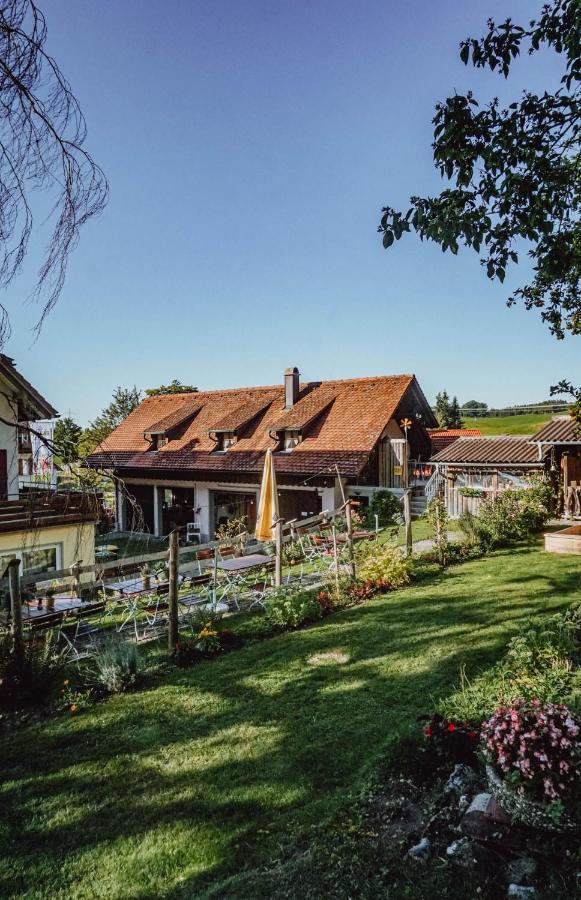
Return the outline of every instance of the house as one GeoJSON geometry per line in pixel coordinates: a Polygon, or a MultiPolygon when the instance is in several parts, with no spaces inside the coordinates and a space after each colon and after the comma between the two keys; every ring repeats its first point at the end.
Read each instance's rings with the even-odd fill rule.
{"type": "Polygon", "coordinates": [[[556,416],[542,428],[532,436],[531,440],[537,445],[539,456],[545,460],[545,465],[554,473],[558,473],[564,514],[570,516],[581,517],[581,428],[574,418],[569,415],[556,416]]]}
{"type": "Polygon", "coordinates": [[[96,507],[93,500],[75,492],[61,493],[47,489],[35,490],[21,490],[19,486],[19,463],[28,458],[31,434],[35,431],[35,423],[58,416],[58,412],[18,371],[12,359],[0,353],[0,571],[4,572],[7,562],[16,555],[22,562],[21,572],[26,575],[46,575],[69,567],[81,558],[86,566],[94,564],[94,546],[96,507]]]}
{"type": "Polygon", "coordinates": [[[436,429],[431,429],[429,433],[432,449],[432,456],[447,448],[452,443],[460,438],[467,437],[480,437],[482,432],[478,429],[451,429],[440,428],[436,429]]]}
{"type": "Polygon", "coordinates": [[[458,438],[433,456],[430,461],[435,467],[434,475],[426,487],[427,500],[431,499],[439,492],[443,493],[448,515],[452,518],[456,518],[466,511],[476,512],[478,505],[478,498],[496,493],[509,487],[522,487],[531,473],[545,471],[545,462],[533,440],[526,436],[471,436],[458,438]]]}
{"type": "Polygon", "coordinates": [[[476,511],[478,504],[477,492],[483,496],[511,487],[525,486],[530,473],[550,473],[559,483],[562,512],[568,515],[581,517],[581,430],[573,418],[567,415],[555,417],[532,436],[463,436],[433,455],[430,462],[436,469],[431,480],[426,487],[427,498],[431,499],[439,492],[443,492],[450,517],[456,517],[466,510],[476,511]]]}
{"type": "Polygon", "coordinates": [[[248,529],[254,529],[265,452],[270,447],[274,452],[281,516],[288,521],[339,507],[343,495],[357,497],[363,502],[380,486],[402,494],[408,457],[428,460],[431,446],[426,429],[437,424],[414,374],[301,383],[298,368],[289,368],[279,385],[147,397],[88,459],[89,465],[112,472],[126,489],[117,488],[117,529],[122,530],[145,530],[160,536],[194,521],[204,540],[213,537],[217,527],[233,517],[245,516],[248,529]],[[400,423],[405,419],[409,446],[400,423]]]}

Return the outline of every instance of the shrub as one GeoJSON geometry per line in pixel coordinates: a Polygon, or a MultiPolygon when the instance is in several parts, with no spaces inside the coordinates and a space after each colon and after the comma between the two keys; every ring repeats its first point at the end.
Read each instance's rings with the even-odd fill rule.
{"type": "Polygon", "coordinates": [[[198,634],[194,636],[194,642],[196,647],[204,657],[208,657],[213,656],[221,650],[222,648],[219,632],[213,628],[212,623],[210,621],[202,627],[198,634]]]}
{"type": "Polygon", "coordinates": [[[461,722],[446,718],[436,713],[429,720],[425,729],[425,733],[429,748],[440,761],[447,764],[456,763],[465,763],[471,765],[476,764],[476,752],[479,735],[477,731],[466,722],[461,722]]]}
{"type": "Polygon", "coordinates": [[[204,659],[204,655],[198,647],[197,642],[193,639],[180,635],[178,641],[172,654],[172,660],[180,668],[190,667],[189,666],[204,659]]]}
{"type": "Polygon", "coordinates": [[[385,527],[397,524],[401,524],[402,518],[400,503],[396,497],[392,492],[385,490],[378,490],[373,495],[368,505],[366,512],[366,521],[368,527],[374,529],[376,522],[376,514],[378,518],[379,527],[385,527]]]}
{"type": "Polygon", "coordinates": [[[426,517],[434,538],[434,542],[439,561],[442,565],[446,564],[449,544],[447,531],[448,523],[448,517],[445,503],[441,497],[437,497],[429,503],[426,512],[426,517]]]}
{"type": "Polygon", "coordinates": [[[570,612],[563,615],[559,614],[539,621],[525,630],[510,641],[504,659],[469,682],[462,670],[460,688],[442,705],[442,711],[448,715],[479,722],[500,706],[508,706],[517,699],[526,701],[539,700],[544,703],[561,702],[570,698],[573,682],[573,657],[578,651],[576,636],[577,626],[570,612]]]}
{"type": "Polygon", "coordinates": [[[110,693],[118,693],[123,692],[135,685],[138,679],[139,659],[137,649],[135,645],[118,637],[109,639],[98,647],[93,660],[94,667],[90,680],[99,687],[110,693]]]}
{"type": "Polygon", "coordinates": [[[312,592],[308,593],[281,588],[273,593],[267,602],[265,615],[271,627],[286,628],[295,628],[305,622],[317,620],[322,614],[322,608],[312,592]]]}
{"type": "Polygon", "coordinates": [[[529,478],[529,487],[522,489],[506,489],[495,496],[488,497],[482,501],[478,515],[473,522],[473,527],[476,538],[486,549],[507,545],[515,541],[527,538],[540,530],[549,519],[554,505],[553,491],[549,482],[538,476],[529,478]]]}
{"type": "Polygon", "coordinates": [[[390,544],[380,545],[373,543],[359,548],[357,552],[357,576],[359,581],[381,583],[384,587],[388,586],[393,588],[402,586],[408,583],[410,566],[408,561],[399,549],[390,544]]]}
{"type": "Polygon", "coordinates": [[[6,632],[0,636],[0,708],[11,709],[35,705],[41,705],[47,701],[61,682],[66,661],[64,651],[59,651],[53,633],[49,632],[24,641],[23,654],[20,661],[14,656],[12,636],[6,632]]]}
{"type": "Polygon", "coordinates": [[[477,518],[471,511],[467,511],[459,517],[458,522],[459,529],[461,533],[463,542],[466,546],[471,547],[478,546],[480,542],[477,523],[477,518]]]}
{"type": "Polygon", "coordinates": [[[498,709],[482,728],[483,749],[485,756],[503,778],[517,793],[548,804],[574,800],[579,797],[581,774],[581,721],[563,704],[541,704],[537,699],[529,703],[521,700],[511,706],[498,709]]]}
{"type": "Polygon", "coordinates": [[[301,561],[304,557],[303,551],[300,542],[296,541],[297,542],[289,542],[283,546],[282,556],[283,562],[286,565],[291,566],[301,561]]]}

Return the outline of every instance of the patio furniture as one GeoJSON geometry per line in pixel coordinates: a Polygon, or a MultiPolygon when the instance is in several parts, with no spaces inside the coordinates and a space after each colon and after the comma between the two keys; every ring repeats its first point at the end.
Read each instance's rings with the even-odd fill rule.
{"type": "Polygon", "coordinates": [[[209,564],[213,562],[215,553],[213,549],[197,550],[196,552],[195,559],[195,563],[197,564],[198,574],[201,575],[207,570],[209,566],[207,564],[205,567],[201,564],[205,562],[209,564]]]}
{"type": "Polygon", "coordinates": [[[95,635],[100,632],[101,619],[106,607],[105,601],[89,604],[77,609],[64,613],[61,622],[58,638],[62,638],[67,646],[67,654],[71,653],[74,659],[80,659],[88,654],[88,647],[93,645],[95,635]],[[80,652],[80,644],[84,641],[88,642],[84,653],[80,652]],[[91,622],[95,617],[99,617],[97,622],[91,622]]]}
{"type": "Polygon", "coordinates": [[[201,527],[195,522],[187,522],[186,525],[186,544],[196,543],[199,544],[201,543],[201,527]]]}
{"type": "Polygon", "coordinates": [[[229,545],[228,546],[218,547],[218,553],[219,559],[223,561],[236,558],[236,547],[229,545]]]}
{"type": "Polygon", "coordinates": [[[248,583],[247,575],[254,570],[272,568],[275,561],[270,557],[263,554],[249,554],[251,555],[224,560],[218,563],[218,568],[227,574],[223,580],[225,587],[221,598],[232,602],[235,608],[239,610],[238,596],[244,593],[248,583]]]}

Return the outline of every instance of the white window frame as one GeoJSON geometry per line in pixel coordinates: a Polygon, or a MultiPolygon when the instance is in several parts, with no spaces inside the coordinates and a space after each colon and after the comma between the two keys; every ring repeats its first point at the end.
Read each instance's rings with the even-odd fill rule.
{"type": "MultiPolygon", "coordinates": [[[[9,559],[14,557],[20,560],[21,564],[21,574],[25,575],[23,567],[24,563],[23,554],[38,551],[56,549],[56,572],[60,571],[64,568],[63,561],[63,542],[56,542],[47,544],[26,546],[18,549],[14,549],[3,551],[0,550],[0,558],[9,559]]],[[[36,573],[40,576],[46,575],[49,576],[53,573],[50,571],[36,573]]]]}

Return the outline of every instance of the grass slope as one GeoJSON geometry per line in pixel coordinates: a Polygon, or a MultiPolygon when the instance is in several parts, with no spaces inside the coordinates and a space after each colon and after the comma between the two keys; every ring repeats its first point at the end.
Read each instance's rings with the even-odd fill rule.
{"type": "Polygon", "coordinates": [[[281,636],[187,670],[166,670],[147,691],[112,698],[83,713],[54,719],[4,737],[0,745],[2,784],[0,791],[0,896],[90,898],[198,897],[230,875],[267,863],[279,854],[281,846],[334,812],[345,802],[393,741],[417,729],[416,717],[453,689],[462,663],[470,673],[500,657],[507,641],[532,616],[561,609],[581,596],[578,560],[525,548],[457,566],[433,582],[417,585],[337,615],[309,629],[281,636]]]}
{"type": "Polygon", "coordinates": [[[544,413],[533,413],[511,416],[476,418],[466,418],[462,420],[466,428],[478,428],[483,435],[496,435],[500,434],[519,435],[532,435],[551,419],[551,415],[544,413]]]}

